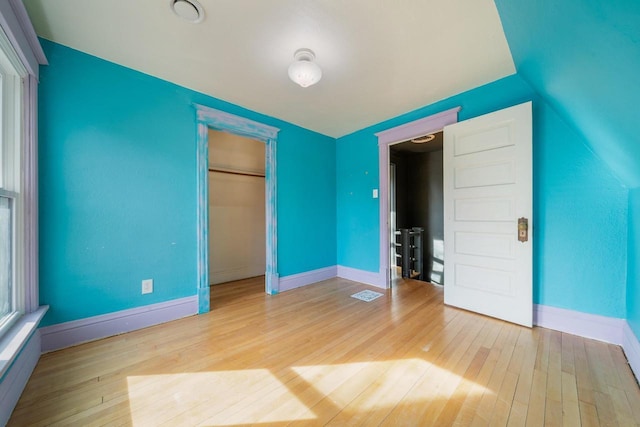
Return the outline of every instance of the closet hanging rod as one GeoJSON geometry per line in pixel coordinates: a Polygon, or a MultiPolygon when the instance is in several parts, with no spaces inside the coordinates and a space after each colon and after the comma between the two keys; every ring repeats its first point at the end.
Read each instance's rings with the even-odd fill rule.
{"type": "Polygon", "coordinates": [[[254,172],[236,171],[227,169],[215,168],[211,168],[207,169],[211,172],[215,172],[222,173],[237,175],[245,176],[260,177],[265,177],[265,173],[254,172]]]}

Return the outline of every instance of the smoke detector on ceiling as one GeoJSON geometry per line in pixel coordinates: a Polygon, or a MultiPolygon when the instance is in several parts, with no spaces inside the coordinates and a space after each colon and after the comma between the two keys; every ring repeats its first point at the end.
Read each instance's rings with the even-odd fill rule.
{"type": "Polygon", "coordinates": [[[170,6],[174,13],[178,16],[192,23],[197,23],[201,22],[204,18],[204,9],[197,0],[170,0],[170,6]]]}

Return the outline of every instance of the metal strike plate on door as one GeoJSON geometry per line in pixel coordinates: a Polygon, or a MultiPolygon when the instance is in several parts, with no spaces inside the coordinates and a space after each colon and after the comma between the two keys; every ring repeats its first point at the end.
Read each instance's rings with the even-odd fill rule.
{"type": "Polygon", "coordinates": [[[527,242],[528,240],[528,219],[524,217],[522,217],[518,219],[518,240],[521,242],[527,242]]]}

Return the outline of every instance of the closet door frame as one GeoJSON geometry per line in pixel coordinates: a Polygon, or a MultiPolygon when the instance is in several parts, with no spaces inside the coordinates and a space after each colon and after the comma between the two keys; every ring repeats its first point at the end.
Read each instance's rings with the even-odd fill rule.
{"type": "Polygon", "coordinates": [[[197,246],[198,259],[197,272],[198,277],[197,284],[199,313],[207,313],[210,309],[210,300],[208,258],[208,169],[209,165],[208,156],[208,141],[209,129],[228,132],[241,136],[251,138],[265,143],[265,171],[266,253],[265,292],[270,295],[276,295],[279,291],[279,279],[277,259],[277,193],[276,170],[276,152],[278,129],[246,118],[201,105],[195,103],[197,127],[197,246]]]}

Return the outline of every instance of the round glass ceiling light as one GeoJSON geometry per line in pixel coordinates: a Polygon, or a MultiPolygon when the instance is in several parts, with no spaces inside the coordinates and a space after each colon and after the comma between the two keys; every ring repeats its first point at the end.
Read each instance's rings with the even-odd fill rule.
{"type": "Polygon", "coordinates": [[[171,8],[176,15],[188,21],[193,23],[197,23],[201,22],[204,18],[204,9],[197,0],[171,0],[170,3],[171,8]]]}
{"type": "Polygon", "coordinates": [[[298,49],[294,54],[295,61],[288,67],[288,73],[289,77],[292,81],[305,88],[315,84],[322,78],[322,69],[314,62],[315,56],[314,52],[309,49],[304,48],[302,49],[298,49]]]}
{"type": "Polygon", "coordinates": [[[415,144],[421,144],[429,142],[435,139],[435,134],[430,134],[428,135],[427,135],[411,139],[411,142],[415,144]]]}

